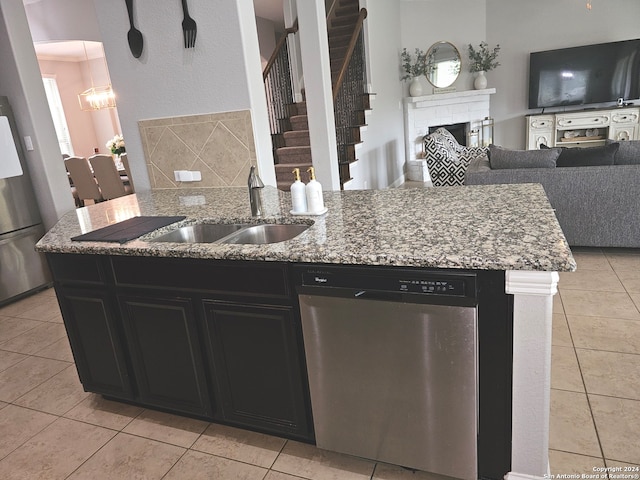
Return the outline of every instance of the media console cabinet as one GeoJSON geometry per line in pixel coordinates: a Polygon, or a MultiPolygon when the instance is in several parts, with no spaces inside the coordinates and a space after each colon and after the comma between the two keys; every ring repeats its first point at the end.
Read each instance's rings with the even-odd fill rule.
{"type": "Polygon", "coordinates": [[[586,147],[604,145],[606,139],[612,139],[617,141],[640,140],[640,107],[636,106],[596,109],[589,109],[577,111],[527,115],[526,149],[539,149],[541,144],[551,147],[586,147]]]}

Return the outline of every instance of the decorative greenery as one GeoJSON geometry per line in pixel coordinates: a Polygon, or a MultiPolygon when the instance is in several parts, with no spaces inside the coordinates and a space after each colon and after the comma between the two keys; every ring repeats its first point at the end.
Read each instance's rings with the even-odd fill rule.
{"type": "Polygon", "coordinates": [[[110,140],[106,143],[106,147],[110,150],[112,154],[116,155],[120,155],[126,152],[124,140],[122,134],[116,135],[110,140]]]}
{"type": "Polygon", "coordinates": [[[430,68],[427,61],[427,54],[423,51],[417,48],[415,50],[416,59],[414,63],[411,54],[408,53],[406,48],[404,48],[401,54],[402,67],[405,73],[401,78],[401,80],[408,80],[423,75],[427,75],[430,68]]]}
{"type": "Polygon", "coordinates": [[[488,44],[484,41],[479,44],[479,50],[475,50],[474,46],[469,43],[468,50],[468,54],[470,62],[469,68],[470,72],[489,71],[497,68],[500,64],[496,59],[500,50],[500,45],[498,44],[492,51],[488,49],[488,44]]]}

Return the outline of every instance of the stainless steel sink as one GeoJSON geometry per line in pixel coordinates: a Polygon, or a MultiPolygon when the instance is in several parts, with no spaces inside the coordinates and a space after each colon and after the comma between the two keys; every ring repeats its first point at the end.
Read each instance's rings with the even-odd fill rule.
{"type": "Polygon", "coordinates": [[[308,229],[310,225],[302,224],[210,224],[205,223],[181,227],[175,230],[151,239],[148,241],[155,242],[196,243],[252,244],[265,244],[281,242],[292,239],[308,229]]]}
{"type": "Polygon", "coordinates": [[[292,239],[299,235],[309,228],[309,225],[301,224],[261,224],[246,227],[222,240],[221,243],[230,244],[267,244],[280,242],[292,239]]]}
{"type": "Polygon", "coordinates": [[[182,227],[152,239],[149,241],[156,242],[194,243],[213,243],[249,225],[245,224],[197,224],[182,227]]]}

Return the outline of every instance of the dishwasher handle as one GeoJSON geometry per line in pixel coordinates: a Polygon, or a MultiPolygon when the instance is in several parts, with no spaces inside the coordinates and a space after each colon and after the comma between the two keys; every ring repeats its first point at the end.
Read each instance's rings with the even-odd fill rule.
{"type": "Polygon", "coordinates": [[[401,302],[404,300],[402,292],[377,291],[365,290],[358,290],[353,293],[353,298],[358,299],[377,300],[395,302],[401,302]]]}

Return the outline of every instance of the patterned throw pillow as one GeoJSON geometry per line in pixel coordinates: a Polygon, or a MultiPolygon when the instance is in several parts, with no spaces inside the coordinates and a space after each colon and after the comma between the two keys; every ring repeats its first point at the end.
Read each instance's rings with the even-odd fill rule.
{"type": "Polygon", "coordinates": [[[450,132],[443,128],[441,128],[428,135],[423,138],[425,156],[430,176],[434,186],[452,186],[463,185],[466,170],[470,161],[480,155],[486,153],[487,149],[482,147],[466,147],[459,144],[450,132]]]}
{"type": "Polygon", "coordinates": [[[453,150],[458,153],[461,153],[465,147],[459,144],[456,138],[444,127],[440,127],[431,134],[436,134],[441,136],[443,141],[453,150]]]}

